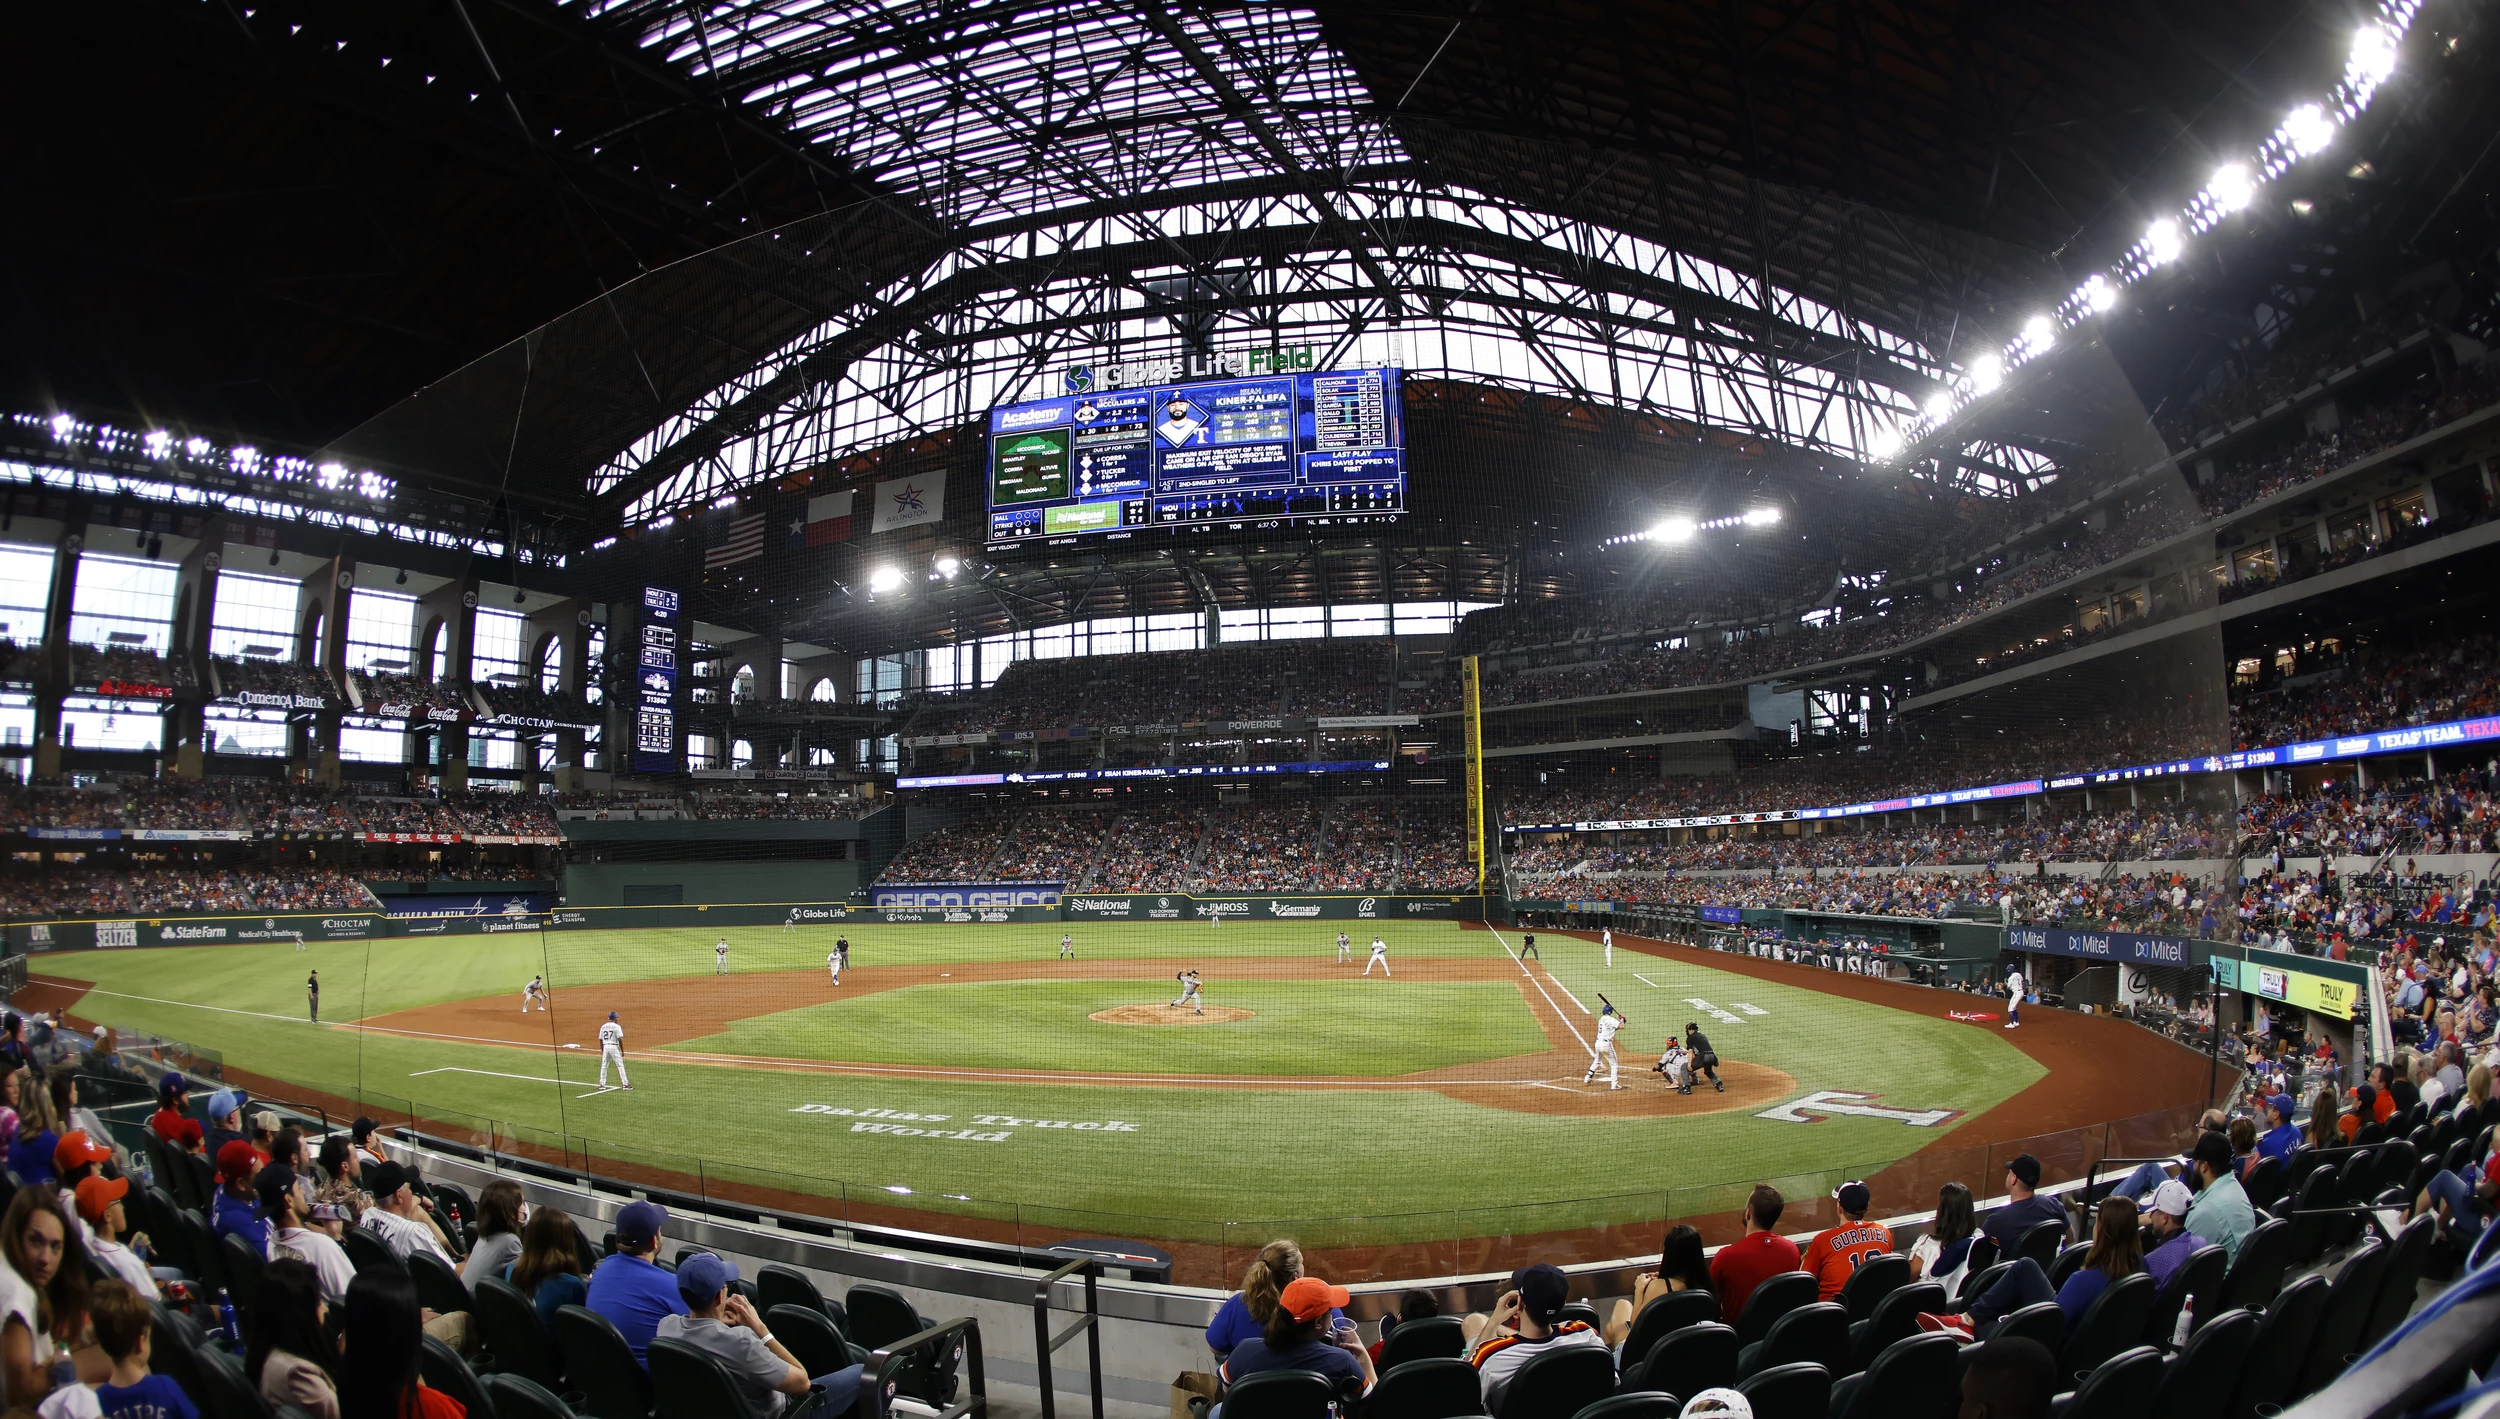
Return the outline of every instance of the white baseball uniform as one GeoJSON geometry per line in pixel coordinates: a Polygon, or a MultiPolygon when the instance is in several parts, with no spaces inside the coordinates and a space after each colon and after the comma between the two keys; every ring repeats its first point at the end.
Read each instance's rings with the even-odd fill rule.
{"type": "Polygon", "coordinates": [[[1074,958],[1076,954],[1072,934],[1063,934],[1059,952],[1060,958],[1074,958]]]}
{"type": "Polygon", "coordinates": [[[1660,1068],[1669,1085],[1681,1092],[1688,1092],[1691,1084],[1691,1066],[1690,1057],[1679,1041],[1671,1040],[1661,1057],[1660,1068]]]}
{"type": "Polygon", "coordinates": [[[827,960],[832,984],[839,985],[842,962],[841,954],[838,949],[828,953],[827,960]]]}
{"type": "Polygon", "coordinates": [[[1367,978],[1373,966],[1378,965],[1385,977],[1393,977],[1393,973],[1390,969],[1385,941],[1376,937],[1371,944],[1370,956],[1363,973],[1367,978]]]}
{"type": "Polygon", "coordinates": [[[1612,963],[1613,940],[1610,926],[1602,930],[1601,937],[1604,954],[1605,965],[1610,968],[1612,963]]]}
{"type": "Polygon", "coordinates": [[[1610,1089],[1620,1089],[1619,1068],[1619,1053],[1614,1039],[1624,1023],[1624,1016],[1609,1012],[1600,1015],[1597,1025],[1597,1035],[1591,1062],[1583,1083],[1592,1082],[1600,1064],[1605,1064],[1609,1071],[1610,1089]]]}
{"type": "Polygon", "coordinates": [[[534,979],[525,985],[523,1013],[528,1013],[533,1002],[537,1003],[542,1011],[551,1011],[542,977],[534,979]]]}
{"type": "Polygon", "coordinates": [[[2025,980],[2019,969],[2008,972],[2006,988],[2009,996],[2008,1016],[2004,1028],[2010,1029],[2019,1027],[2019,1008],[2025,996],[2025,980]]]}
{"type": "Polygon", "coordinates": [[[601,1059],[599,1085],[606,1088],[608,1068],[612,1062],[616,1069],[619,1087],[631,1089],[621,1050],[621,1043],[624,1033],[620,1024],[614,1020],[609,1020],[600,1026],[601,1059]]]}
{"type": "Polygon", "coordinates": [[[724,938],[716,946],[716,975],[728,975],[727,960],[729,948],[728,944],[724,938]]]}
{"type": "Polygon", "coordinates": [[[1350,963],[1351,957],[1351,946],[1349,936],[1341,931],[1336,938],[1337,952],[1337,963],[1342,964],[1350,963]]]}
{"type": "Polygon", "coordinates": [[[1183,1006],[1194,1006],[1197,1014],[1204,1014],[1201,999],[1202,980],[1195,971],[1185,973],[1178,977],[1183,987],[1183,995],[1170,1004],[1176,1007],[1183,1006]]]}

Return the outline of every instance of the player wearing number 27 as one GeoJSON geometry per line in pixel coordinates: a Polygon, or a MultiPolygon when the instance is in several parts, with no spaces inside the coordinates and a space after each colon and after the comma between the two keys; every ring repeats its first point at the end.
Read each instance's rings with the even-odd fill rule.
{"type": "Polygon", "coordinates": [[[1844,1182],[1831,1194],[1844,1220],[1840,1226],[1818,1233],[1805,1248],[1798,1268],[1817,1277],[1820,1301],[1835,1301],[1852,1275],[1870,1259],[1893,1252],[1894,1240],[1888,1226],[1864,1220],[1871,1203],[1871,1188],[1863,1181],[1844,1182]]]}

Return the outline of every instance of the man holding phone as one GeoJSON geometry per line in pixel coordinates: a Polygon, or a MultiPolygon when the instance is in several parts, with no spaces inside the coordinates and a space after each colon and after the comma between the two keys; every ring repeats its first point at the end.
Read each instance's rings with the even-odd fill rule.
{"type": "Polygon", "coordinates": [[[1568,1278],[1557,1266],[1541,1263],[1513,1272],[1511,1289],[1501,1294],[1489,1316],[1470,1317],[1466,1327],[1472,1347],[1468,1358],[1478,1371],[1487,1413],[1498,1414],[1509,1384],[1530,1360],[1556,1350],[1577,1347],[1605,1348],[1605,1341],[1596,1328],[1579,1319],[1563,1319],[1562,1312],[1568,1298],[1568,1278]]]}

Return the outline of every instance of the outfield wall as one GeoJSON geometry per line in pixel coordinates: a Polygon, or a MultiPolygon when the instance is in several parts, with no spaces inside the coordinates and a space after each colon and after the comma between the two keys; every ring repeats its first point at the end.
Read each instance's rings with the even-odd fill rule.
{"type": "Polygon", "coordinates": [[[235,913],[145,917],[93,915],[0,925],[0,946],[10,955],[68,950],[237,944],[303,939],[312,942],[579,929],[693,928],[698,929],[854,922],[908,924],[1143,922],[1418,921],[1481,921],[1484,901],[1474,896],[1094,894],[1062,897],[1055,905],[975,908],[940,904],[912,907],[877,907],[842,901],[567,907],[543,913],[460,917],[396,918],[371,910],[268,915],[235,913]]]}

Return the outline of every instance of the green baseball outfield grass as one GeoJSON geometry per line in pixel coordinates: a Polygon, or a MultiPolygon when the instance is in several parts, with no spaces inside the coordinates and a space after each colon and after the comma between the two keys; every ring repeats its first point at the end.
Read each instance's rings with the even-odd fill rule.
{"type": "Polygon", "coordinates": [[[1947,1019],[1913,991],[1792,969],[1777,977],[1695,951],[1618,947],[1610,968],[1596,943],[1549,934],[1523,966],[1515,934],[1433,923],[1352,923],[1353,961],[1336,962],[1335,924],[1075,925],[1078,959],[1058,960],[1060,926],[852,924],[729,929],[729,976],[715,975],[715,931],[621,930],[64,953],[35,961],[38,979],[83,987],[74,1017],[217,1050],[228,1067],[366,1109],[590,1156],[848,1205],[902,1206],[1036,1229],[1197,1242],[1293,1227],[1307,1244],[1369,1245],[1599,1228],[1721,1209],[1757,1178],[1824,1188],[1949,1141],[1955,1128],[2035,1083],[2044,1067],[1995,1027],[1947,1019]],[[1731,1091],[1675,1095],[1648,1068],[1687,1021],[1699,1022],[1724,1060],[1731,1091]],[[1624,1011],[1622,1090],[1583,1084],[1602,997],[1624,1011]],[[598,1024],[618,1011],[633,1089],[599,1088],[598,1024]],[[1209,1018],[1169,1006],[1185,966],[1203,971],[1209,1018]],[[1831,1089],[1851,1091],[1863,1112],[1767,1112],[1831,1089]],[[522,985],[539,974],[552,986],[555,1011],[522,1013],[522,985]],[[1386,938],[1393,976],[1362,974],[1374,932],[1386,938]],[[839,987],[824,958],[844,933],[853,951],[839,987]],[[306,1019],[305,978],[323,980],[322,1024],[306,1019]]]}

